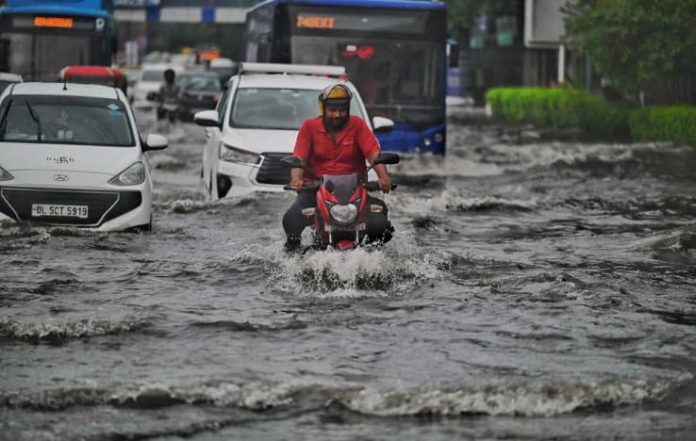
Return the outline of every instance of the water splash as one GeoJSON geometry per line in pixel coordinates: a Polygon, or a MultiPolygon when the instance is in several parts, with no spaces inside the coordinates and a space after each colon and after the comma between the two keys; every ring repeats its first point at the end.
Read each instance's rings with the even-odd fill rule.
{"type": "Polygon", "coordinates": [[[282,291],[313,298],[377,297],[396,292],[410,292],[415,285],[426,280],[438,279],[443,276],[441,268],[447,265],[453,258],[452,254],[434,251],[418,246],[410,233],[397,234],[391,242],[380,248],[363,248],[347,251],[326,250],[322,251],[311,251],[303,255],[287,255],[278,244],[271,246],[253,245],[246,248],[231,259],[236,263],[261,263],[270,274],[270,282],[282,291]]]}

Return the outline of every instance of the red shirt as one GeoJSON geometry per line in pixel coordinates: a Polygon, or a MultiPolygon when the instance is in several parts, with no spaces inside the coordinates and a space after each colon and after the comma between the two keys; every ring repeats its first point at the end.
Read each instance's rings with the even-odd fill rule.
{"type": "MultiPolygon", "coordinates": [[[[316,176],[320,177],[326,174],[335,175],[358,173],[362,181],[366,180],[366,158],[380,151],[380,146],[372,131],[362,119],[356,116],[350,116],[348,121],[342,130],[337,133],[335,142],[325,128],[322,116],[306,120],[299,130],[294,150],[293,155],[303,160],[316,176]]],[[[305,176],[305,182],[313,178],[305,176]]]]}

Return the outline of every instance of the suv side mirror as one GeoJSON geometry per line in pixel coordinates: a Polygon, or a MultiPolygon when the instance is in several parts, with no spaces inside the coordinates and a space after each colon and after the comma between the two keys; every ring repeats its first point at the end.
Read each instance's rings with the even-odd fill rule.
{"type": "Polygon", "coordinates": [[[220,128],[219,117],[219,113],[215,110],[207,110],[198,112],[194,115],[194,119],[195,123],[203,127],[216,127],[220,128]]]}
{"type": "Polygon", "coordinates": [[[391,131],[394,127],[394,123],[391,119],[379,116],[372,117],[374,132],[377,133],[386,133],[391,131]]]}

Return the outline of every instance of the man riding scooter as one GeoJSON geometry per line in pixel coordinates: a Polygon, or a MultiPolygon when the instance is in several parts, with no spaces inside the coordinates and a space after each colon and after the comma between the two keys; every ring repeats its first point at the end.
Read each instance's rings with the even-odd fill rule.
{"type": "MultiPolygon", "coordinates": [[[[287,238],[285,245],[286,251],[294,251],[300,249],[302,230],[312,224],[312,218],[303,214],[308,209],[317,207],[316,191],[302,191],[304,184],[320,179],[325,175],[341,175],[356,173],[363,184],[367,181],[366,159],[372,166],[378,177],[378,188],[387,194],[392,188],[391,180],[384,164],[373,164],[379,155],[381,148],[374,134],[362,119],[349,113],[352,94],[348,87],[342,84],[336,84],[326,88],[319,96],[319,107],[321,115],[305,121],[300,128],[294,149],[293,155],[302,161],[310,173],[301,168],[292,168],[290,186],[298,192],[298,197],[283,217],[283,225],[287,238]]],[[[366,220],[366,239],[368,243],[386,243],[391,239],[394,230],[387,217],[388,213],[386,205],[382,200],[369,196],[369,205],[382,207],[369,211],[366,220]]]]}

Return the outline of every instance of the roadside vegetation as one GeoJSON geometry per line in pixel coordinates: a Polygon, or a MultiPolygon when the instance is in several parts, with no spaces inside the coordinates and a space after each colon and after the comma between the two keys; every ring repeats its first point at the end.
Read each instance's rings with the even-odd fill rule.
{"type": "Polygon", "coordinates": [[[602,96],[582,90],[566,87],[546,88],[508,87],[489,89],[486,94],[486,101],[495,116],[514,121],[532,123],[541,127],[560,128],[574,127],[590,134],[602,136],[627,136],[640,141],[671,141],[696,146],[696,31],[696,0],[574,0],[567,3],[564,10],[568,17],[566,24],[568,47],[590,58],[596,71],[615,92],[619,99],[608,101],[602,96]]]}

